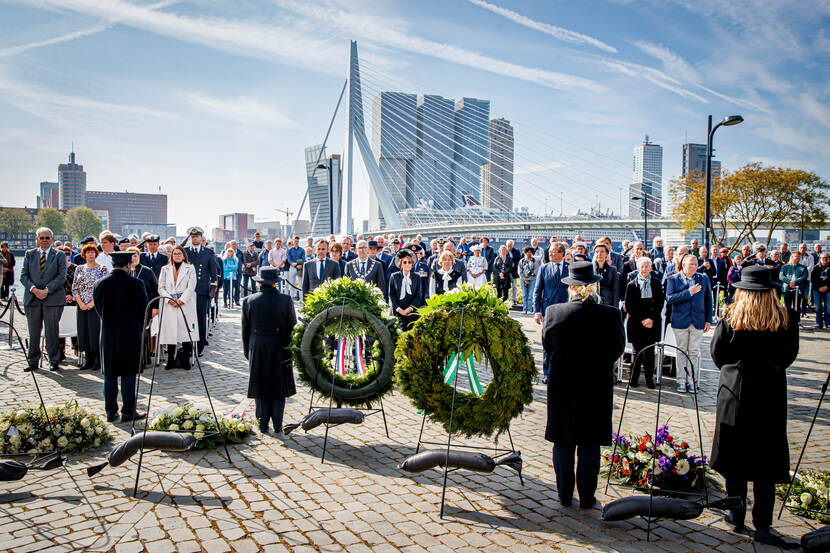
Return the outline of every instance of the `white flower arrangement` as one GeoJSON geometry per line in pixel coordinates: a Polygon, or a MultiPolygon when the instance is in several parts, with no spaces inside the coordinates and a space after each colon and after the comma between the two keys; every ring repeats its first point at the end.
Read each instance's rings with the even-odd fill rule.
{"type": "Polygon", "coordinates": [[[148,428],[155,430],[181,431],[191,433],[199,440],[197,447],[202,448],[215,448],[222,444],[221,428],[230,443],[240,443],[244,441],[245,437],[253,432],[253,424],[252,417],[244,413],[232,413],[221,416],[217,422],[210,407],[188,403],[182,406],[172,405],[159,410],[151,419],[148,428]]]}
{"type": "MultiPolygon", "coordinates": [[[[796,474],[791,492],[786,504],[788,508],[799,515],[821,521],[825,523],[830,523],[830,471],[805,470],[796,474]]],[[[779,484],[776,488],[777,495],[783,499],[789,484],[779,484]]]]}
{"type": "Polygon", "coordinates": [[[50,451],[56,447],[63,451],[79,451],[92,447],[97,447],[112,438],[102,419],[73,400],[65,403],[47,405],[45,410],[39,405],[33,405],[22,408],[8,410],[0,414],[0,454],[39,453],[50,451]]]}

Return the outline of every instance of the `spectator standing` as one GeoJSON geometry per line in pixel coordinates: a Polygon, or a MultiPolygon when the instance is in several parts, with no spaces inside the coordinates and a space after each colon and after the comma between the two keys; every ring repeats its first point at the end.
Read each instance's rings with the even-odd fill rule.
{"type": "Polygon", "coordinates": [[[827,252],[822,252],[818,263],[813,268],[811,272],[811,281],[814,299],[814,304],[816,315],[816,322],[817,328],[830,328],[830,254],[827,252]]]}
{"type": "Polygon", "coordinates": [[[790,257],[792,252],[789,250],[787,242],[782,242],[780,246],[780,252],[781,260],[784,264],[789,263],[790,257]]]}
{"type": "Polygon", "coordinates": [[[661,237],[655,237],[653,240],[653,246],[650,250],[649,253],[653,261],[659,258],[664,258],[665,256],[663,246],[663,241],[661,237]]]}
{"type": "Polygon", "coordinates": [[[780,273],[780,278],[784,302],[785,306],[789,309],[795,310],[798,314],[796,321],[800,327],[801,316],[805,314],[798,306],[804,306],[803,298],[808,291],[810,273],[806,267],[800,264],[801,258],[801,252],[792,252],[790,263],[782,267],[780,273]]]}
{"type": "Polygon", "coordinates": [[[328,243],[322,239],[315,244],[315,249],[316,257],[311,260],[306,262],[303,267],[302,293],[304,298],[327,280],[335,279],[341,276],[339,263],[331,259],[327,258],[328,250],[328,243]]]}
{"type": "Polygon", "coordinates": [[[168,256],[159,251],[159,235],[149,235],[146,239],[147,252],[140,253],[140,263],[148,267],[153,271],[153,272],[157,279],[161,270],[168,262],[168,256]]]}
{"type": "Polygon", "coordinates": [[[741,281],[741,273],[743,260],[743,256],[739,253],[736,253],[733,257],[733,262],[727,273],[727,296],[725,301],[727,304],[731,302],[735,292],[735,283],[741,281]]]}
{"type": "MultiPolygon", "coordinates": [[[[695,256],[689,254],[684,256],[681,263],[682,271],[673,275],[667,280],[666,301],[672,306],[670,323],[675,334],[677,346],[686,352],[691,359],[698,357],[703,334],[709,330],[712,320],[712,296],[709,278],[697,272],[698,262],[695,256]]],[[[677,392],[694,391],[694,387],[699,388],[699,362],[695,364],[693,376],[686,356],[680,355],[677,359],[677,392]]]]}
{"type": "Polygon", "coordinates": [[[160,346],[167,346],[167,357],[166,370],[179,367],[189,371],[194,342],[198,342],[197,305],[197,276],[195,268],[188,260],[186,250],[177,244],[172,251],[167,265],[163,267],[159,277],[159,294],[164,297],[165,306],[160,305],[161,317],[155,319],[150,332],[156,334],[160,346]],[[178,356],[176,352],[178,343],[182,343],[182,349],[178,356]]]}
{"type": "MultiPolygon", "coordinates": [[[[344,262],[348,263],[357,257],[357,254],[352,250],[353,246],[353,242],[351,236],[345,235],[342,240],[341,243],[343,251],[341,258],[344,262]]],[[[420,244],[420,240],[418,240],[419,246],[420,244]]]]}
{"type": "Polygon", "coordinates": [[[523,310],[525,314],[533,314],[533,297],[536,281],[541,265],[538,257],[534,257],[535,251],[532,246],[526,246],[523,251],[524,257],[519,261],[518,268],[518,273],[522,288],[523,310]]]}
{"type": "Polygon", "coordinates": [[[423,304],[423,295],[420,289],[421,281],[412,271],[415,258],[414,254],[408,249],[400,249],[396,255],[394,263],[398,266],[399,270],[392,275],[389,281],[388,295],[392,313],[398,318],[404,331],[409,330],[419,316],[415,310],[423,304]]]}
{"type": "Polygon", "coordinates": [[[627,284],[625,299],[625,310],[628,315],[627,324],[627,332],[628,340],[633,345],[635,362],[632,367],[630,386],[635,387],[639,386],[640,365],[643,367],[647,387],[652,389],[656,387],[653,379],[654,369],[654,349],[645,352],[637,359],[638,353],[650,345],[660,341],[662,321],[661,315],[664,304],[664,294],[660,280],[652,275],[652,262],[646,255],[638,259],[638,271],[635,277],[627,284]]]}
{"type": "Polygon", "coordinates": [[[261,238],[261,234],[258,230],[254,233],[254,237],[252,242],[254,245],[255,251],[256,249],[258,254],[261,250],[262,250],[264,246],[263,242],[261,238]]]}
{"type": "Polygon", "coordinates": [[[512,275],[514,267],[512,257],[509,253],[506,246],[500,246],[498,255],[493,262],[493,282],[496,288],[497,293],[500,299],[507,301],[513,278],[512,275]]]}
{"type": "Polygon", "coordinates": [[[53,233],[49,228],[42,227],[36,230],[37,247],[26,252],[20,278],[21,282],[24,287],[24,303],[29,336],[28,367],[24,370],[29,371],[36,370],[41,357],[40,342],[41,332],[44,332],[50,364],[50,370],[55,371],[59,370],[61,352],[59,346],[59,322],[66,300],[64,285],[66,277],[67,265],[64,253],[52,247],[53,233]]]}
{"type": "Polygon", "coordinates": [[[522,254],[518,249],[514,247],[514,241],[509,239],[506,243],[507,250],[512,262],[511,279],[511,299],[514,305],[517,301],[518,296],[517,292],[519,276],[518,275],[518,266],[519,262],[522,258],[522,254]]]}
{"type": "Polygon", "coordinates": [[[490,240],[486,237],[482,237],[480,241],[481,251],[481,256],[487,261],[486,278],[486,282],[490,282],[492,278],[493,263],[496,257],[496,253],[493,248],[489,244],[490,240]]]}
{"type": "Polygon", "coordinates": [[[257,273],[261,267],[266,266],[270,266],[269,261],[268,261],[270,253],[273,248],[273,241],[269,240],[265,242],[265,246],[263,250],[259,252],[257,269],[257,273]]]}
{"type": "Polygon", "coordinates": [[[699,242],[697,238],[693,238],[690,245],[689,249],[689,253],[690,253],[699,259],[700,255],[699,244],[699,242]]]}
{"type": "MultiPolygon", "coordinates": [[[[760,266],[751,266],[743,269],[742,280],[736,283],[734,302],[728,306],[714,333],[711,343],[711,356],[720,373],[716,411],[716,423],[710,465],[726,479],[726,495],[747,498],[747,482],[753,482],[754,498],[752,516],[755,529],[753,541],[787,549],[795,548],[798,544],[786,541],[770,532],[773,519],[775,484],[790,482],[790,464],[787,428],[788,415],[786,370],[796,359],[799,348],[799,331],[794,312],[787,313],[772,290],[775,285],[769,280],[770,270],[760,266]],[[763,463],[746,463],[746,453],[759,443],[765,443],[763,463]]],[[[745,508],[731,510],[726,522],[740,532],[744,530],[745,508]]]]}
{"type": "Polygon", "coordinates": [[[340,270],[341,275],[345,274],[346,262],[342,257],[343,253],[343,245],[335,242],[330,244],[329,251],[329,255],[330,259],[338,263],[340,270]]]}
{"type": "Polygon", "coordinates": [[[601,304],[611,306],[618,310],[620,297],[619,292],[620,288],[618,280],[619,278],[615,268],[610,264],[608,248],[604,242],[599,242],[594,246],[593,253],[593,265],[595,274],[601,277],[601,280],[597,282],[598,292],[601,304]]]}
{"type": "MultiPolygon", "coordinates": [[[[268,262],[269,260],[269,265],[277,269],[278,273],[285,270],[287,263],[287,251],[283,246],[282,238],[278,237],[274,239],[274,246],[269,255],[268,262]]],[[[280,288],[278,284],[278,289],[280,288]]]]}
{"type": "Polygon", "coordinates": [[[107,268],[109,274],[111,273],[113,268],[110,255],[116,250],[116,246],[117,240],[115,235],[105,231],[100,237],[100,252],[96,260],[97,263],[107,268]]]}
{"type": "Polygon", "coordinates": [[[100,324],[100,316],[94,308],[93,291],[95,283],[108,274],[107,269],[96,262],[98,252],[94,243],[88,243],[81,249],[81,256],[86,260],[85,264],[76,267],[72,288],[72,294],[77,306],[76,321],[79,350],[85,354],[85,361],[80,370],[100,370],[99,346],[100,324]]]}
{"type": "Polygon", "coordinates": [[[473,256],[469,258],[466,269],[467,275],[467,281],[477,289],[487,283],[487,272],[488,264],[486,259],[482,255],[482,249],[481,245],[477,244],[472,246],[473,256]]]}
{"type": "Polygon", "coordinates": [[[257,273],[259,265],[259,254],[256,250],[255,242],[250,242],[243,255],[243,262],[242,275],[243,281],[242,286],[245,297],[246,296],[257,292],[256,282],[253,278],[257,273]]]}
{"type": "Polygon", "coordinates": [[[440,295],[452,290],[456,288],[463,280],[463,275],[454,266],[456,260],[452,252],[443,251],[438,260],[438,264],[435,269],[431,271],[429,296],[440,295]]]}
{"type": "Polygon", "coordinates": [[[235,249],[230,243],[225,252],[220,258],[223,265],[223,284],[222,282],[224,307],[229,308],[233,306],[234,302],[234,297],[233,297],[237,272],[239,261],[236,256],[235,249]]]}
{"type": "MultiPolygon", "coordinates": [[[[569,275],[569,263],[564,260],[566,245],[555,242],[550,245],[548,254],[550,261],[541,266],[537,279],[534,291],[534,301],[535,321],[537,325],[542,325],[544,321],[543,314],[547,312],[549,306],[562,303],[568,302],[568,285],[562,280],[569,275]]],[[[543,383],[548,384],[548,372],[547,353],[543,352],[543,383]]]]}
{"type": "Polygon", "coordinates": [[[814,246],[814,251],[810,254],[812,261],[811,268],[819,263],[822,252],[822,247],[820,243],[816,243],[814,246]]]}
{"type": "Polygon", "coordinates": [[[16,261],[14,256],[12,255],[7,241],[2,241],[0,244],[0,255],[5,261],[2,265],[2,282],[0,285],[0,299],[5,300],[9,300],[10,287],[14,284],[14,269],[16,261]]]}
{"type": "Polygon", "coordinates": [[[237,257],[236,268],[236,274],[235,278],[232,282],[233,292],[233,301],[235,306],[240,306],[241,296],[241,290],[242,270],[244,263],[244,254],[241,249],[238,248],[238,244],[236,240],[232,240],[230,244],[233,249],[236,259],[237,257]]]}
{"type": "Polygon", "coordinates": [[[292,285],[285,292],[293,298],[299,300],[299,286],[301,278],[302,265],[304,261],[305,255],[304,249],[299,246],[299,237],[294,235],[291,247],[287,251],[286,257],[288,265],[288,282],[292,285]]]}

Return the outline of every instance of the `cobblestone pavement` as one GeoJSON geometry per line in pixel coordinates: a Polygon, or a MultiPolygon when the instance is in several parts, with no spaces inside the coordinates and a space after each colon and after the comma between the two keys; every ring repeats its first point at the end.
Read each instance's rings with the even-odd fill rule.
{"type": "MultiPolygon", "coordinates": [[[[557,501],[549,444],[542,439],[546,412],[544,387],[536,384],[534,401],[512,425],[512,438],[525,463],[523,487],[514,472],[501,467],[491,474],[456,472],[449,475],[446,519],[440,519],[441,472],[435,470],[415,475],[403,473],[396,465],[413,452],[422,420],[407,398],[396,392],[385,403],[390,438],[385,437],[381,416],[370,416],[363,425],[345,425],[331,429],[326,463],[321,463],[323,428],[308,433],[298,430],[285,439],[256,435],[245,444],[231,446],[231,463],[217,451],[146,454],[137,499],[131,498],[136,466],[130,462],[88,479],[84,469],[105,459],[109,447],[70,456],[65,470],[29,474],[21,481],[0,483],[0,550],[18,552],[79,550],[128,552],[319,551],[378,552],[509,551],[763,551],[744,536],[729,532],[717,513],[708,511],[695,521],[659,522],[648,544],[643,520],[603,523],[598,509],[563,508],[557,501]]],[[[224,312],[201,365],[218,412],[253,411],[252,400],[246,399],[247,367],[241,352],[239,309],[224,312]]],[[[790,445],[794,464],[820,393],[830,357],[830,334],[803,332],[800,358],[790,370],[790,445]]],[[[38,371],[38,379],[47,401],[75,399],[104,416],[101,376],[67,366],[60,372],[38,371]]],[[[21,352],[0,352],[0,405],[3,409],[37,401],[21,352]]],[[[198,370],[158,372],[151,412],[171,403],[206,401],[198,370]]],[[[674,392],[672,379],[666,379],[660,421],[670,420],[673,435],[696,444],[694,396],[674,392]]],[[[623,432],[654,431],[657,392],[641,387],[629,393],[623,432]]],[[[705,453],[710,452],[717,379],[705,343],[700,408],[705,453]]],[[[820,413],[804,466],[827,468],[830,457],[830,401],[820,413]]],[[[299,384],[299,393],[287,403],[286,422],[299,420],[307,411],[311,393],[299,384]]],[[[808,522],[786,513],[774,526],[787,536],[797,537],[809,530],[808,522]]],[[[528,316],[517,315],[532,341],[534,355],[541,360],[538,328],[528,316]]],[[[425,440],[446,440],[438,425],[426,423],[425,440]]],[[[632,492],[613,487],[598,496],[602,503],[632,492]]],[[[619,416],[626,388],[617,386],[615,418],[619,416]]],[[[145,410],[149,381],[146,372],[142,381],[141,411],[145,410]]],[[[113,425],[119,441],[127,436],[127,424],[113,425]]],[[[748,462],[763,462],[762,457],[747,452],[748,462]]]]}

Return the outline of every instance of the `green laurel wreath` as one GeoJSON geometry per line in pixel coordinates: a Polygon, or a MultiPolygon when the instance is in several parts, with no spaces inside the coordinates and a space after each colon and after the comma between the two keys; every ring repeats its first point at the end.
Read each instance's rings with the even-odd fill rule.
{"type": "Polygon", "coordinates": [[[298,370],[299,379],[317,393],[349,405],[360,406],[373,402],[391,390],[394,371],[394,360],[393,356],[395,341],[400,333],[397,319],[388,315],[389,306],[385,303],[382,293],[374,286],[363,281],[344,277],[327,281],[306,297],[300,312],[300,321],[295,327],[292,337],[292,352],[294,363],[298,370]],[[334,353],[325,339],[339,336],[345,338],[355,338],[362,335],[373,338],[365,376],[352,373],[342,376],[333,372],[332,359],[334,353]]]}
{"type": "Polygon", "coordinates": [[[508,429],[512,419],[519,415],[532,400],[532,383],[536,370],[528,341],[518,322],[510,317],[508,310],[489,284],[477,290],[466,284],[452,293],[428,298],[426,306],[419,310],[421,316],[411,329],[400,337],[395,351],[396,377],[404,394],[411,399],[416,407],[449,431],[449,425],[453,388],[445,384],[443,372],[449,358],[457,351],[461,318],[461,308],[464,307],[462,338],[462,350],[465,357],[473,355],[479,364],[486,356],[493,371],[493,379],[480,397],[460,392],[456,393],[452,431],[469,437],[498,435],[508,429]]]}

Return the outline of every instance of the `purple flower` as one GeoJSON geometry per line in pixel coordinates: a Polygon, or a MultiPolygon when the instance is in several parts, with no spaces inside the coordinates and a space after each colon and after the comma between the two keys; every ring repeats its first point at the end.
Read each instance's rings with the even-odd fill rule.
{"type": "Polygon", "coordinates": [[[660,468],[663,472],[667,472],[671,471],[672,467],[672,463],[671,460],[666,457],[660,457],[659,461],[658,459],[658,464],[660,468]]]}
{"type": "Polygon", "coordinates": [[[669,435],[669,428],[667,424],[659,427],[658,429],[655,443],[658,445],[664,442],[669,435]]]}

